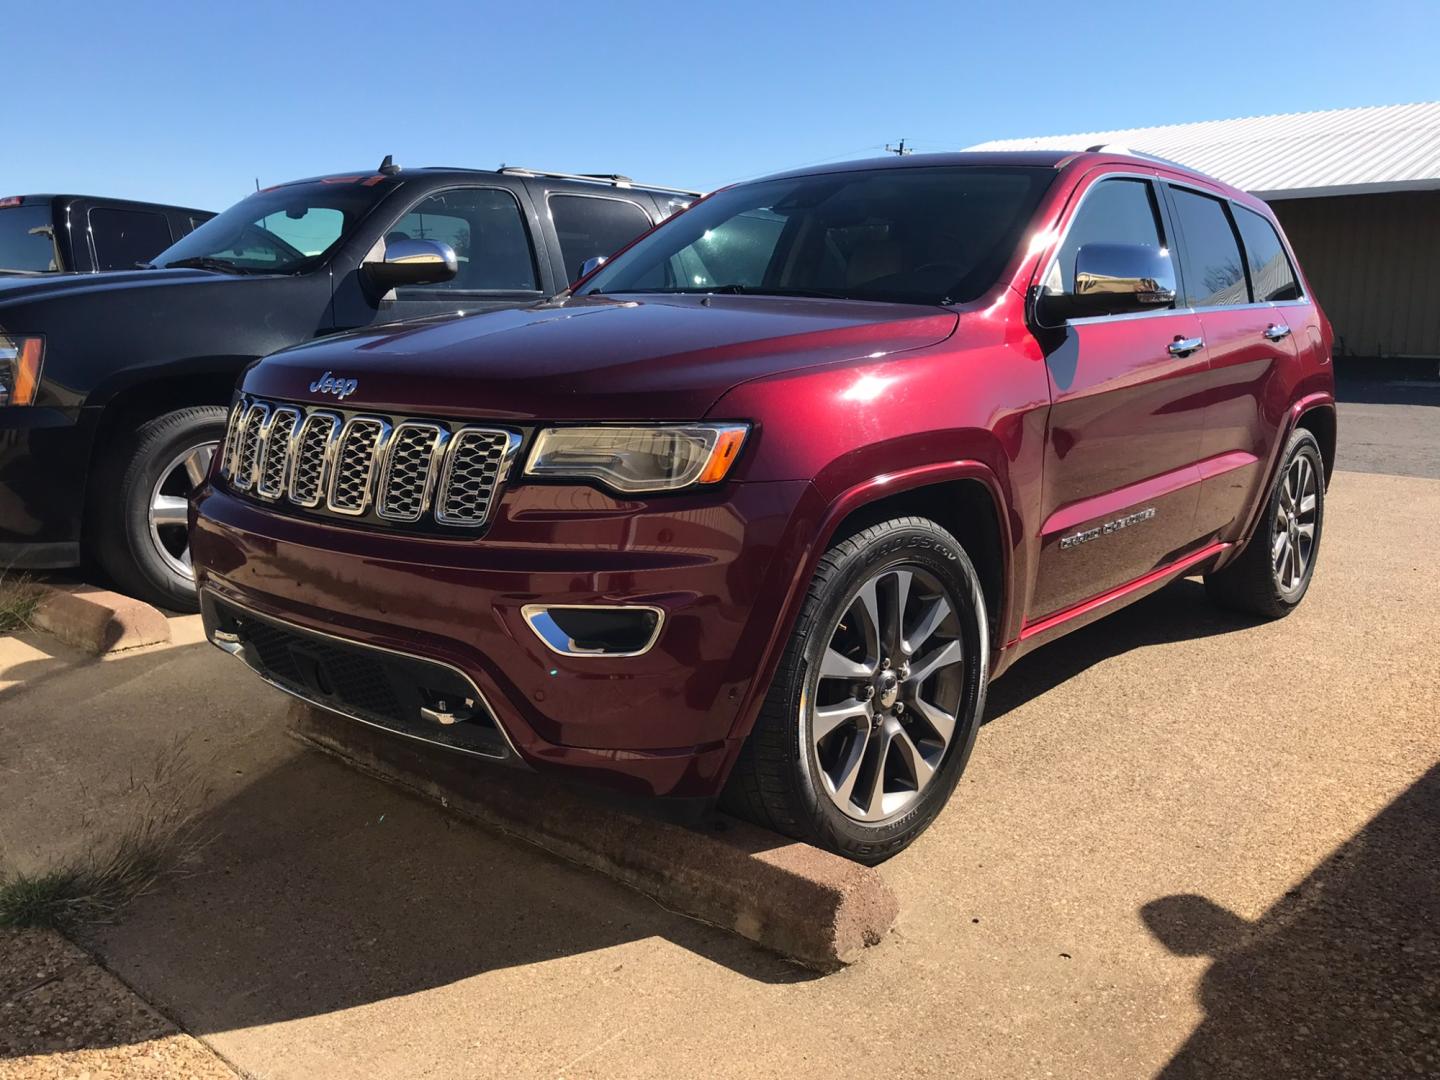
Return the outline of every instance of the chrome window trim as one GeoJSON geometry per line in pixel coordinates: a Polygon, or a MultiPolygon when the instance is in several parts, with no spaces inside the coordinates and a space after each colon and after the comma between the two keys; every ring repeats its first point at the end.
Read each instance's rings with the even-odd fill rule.
{"type": "MultiPolygon", "coordinates": [[[[299,624],[284,618],[258,611],[212,589],[203,589],[202,593],[209,592],[219,603],[228,605],[259,619],[276,623],[303,634],[309,634],[334,641],[355,648],[380,652],[442,667],[461,677],[474,691],[476,698],[485,708],[516,764],[528,768],[500,717],[474,679],[462,669],[450,663],[431,657],[359,641],[299,624]]],[[[221,641],[212,636],[211,642],[223,651],[234,656],[266,683],[306,703],[395,735],[399,735],[430,745],[492,760],[505,760],[469,748],[440,743],[383,725],[306,696],[271,679],[245,659],[239,642],[221,641]]]]}
{"type": "Polygon", "coordinates": [[[465,424],[452,431],[445,454],[440,478],[436,488],[436,497],[433,517],[438,523],[458,527],[478,528],[488,524],[494,509],[494,504],[513,467],[522,439],[519,434],[504,429],[465,424]],[[463,436],[471,433],[489,435],[503,435],[507,441],[502,451],[490,500],[483,516],[477,521],[457,520],[444,512],[443,505],[452,477],[455,456],[463,436]]]}
{"type": "Polygon", "coordinates": [[[556,654],[575,659],[617,659],[643,656],[651,650],[658,640],[666,620],[666,610],[654,605],[642,604],[527,604],[521,607],[522,616],[530,629],[545,647],[556,654]],[[552,610],[581,610],[650,611],[657,615],[656,625],[650,637],[641,649],[629,652],[612,652],[562,649],[555,646],[536,625],[535,620],[552,610]]]}
{"type": "Polygon", "coordinates": [[[338,434],[344,422],[338,414],[325,410],[313,410],[307,412],[292,442],[291,461],[287,483],[287,500],[295,505],[307,508],[318,508],[324,499],[338,441],[338,434]],[[302,437],[313,421],[328,420],[331,428],[327,434],[314,499],[302,500],[296,496],[294,486],[302,437]]]}
{"type": "Polygon", "coordinates": [[[346,421],[336,442],[334,452],[330,462],[330,479],[326,491],[326,508],[329,512],[354,517],[364,516],[371,504],[377,462],[385,454],[392,427],[385,417],[363,414],[356,414],[346,421]],[[353,509],[335,505],[335,495],[347,441],[353,428],[359,424],[379,424],[379,431],[369,452],[365,476],[361,486],[361,499],[358,507],[353,509]]]}
{"type": "Polygon", "coordinates": [[[378,486],[375,501],[376,514],[387,520],[411,522],[418,520],[429,510],[434,493],[437,489],[440,470],[445,450],[451,436],[442,425],[431,421],[405,420],[395,425],[386,444],[380,464],[378,486]],[[425,478],[422,485],[421,497],[416,512],[412,515],[401,515],[387,512],[386,505],[389,492],[391,460],[400,434],[407,429],[419,429],[433,432],[425,478]]]}
{"type": "MultiPolygon", "coordinates": [[[[1157,170],[1153,172],[1119,171],[1103,171],[1082,193],[1064,228],[1053,241],[1049,256],[1038,273],[1031,276],[1031,288],[1040,288],[1057,262],[1059,253],[1090,194],[1101,184],[1110,179],[1142,180],[1184,188],[1242,209],[1249,209],[1227,196],[1180,178],[1173,178],[1157,170]]],[[[1088,325],[1104,321],[1116,321],[1190,314],[1194,315],[1209,311],[1234,311],[1282,306],[1306,306],[1312,303],[1292,251],[1281,229],[1275,230],[1281,240],[1302,294],[1299,299],[1286,301],[1253,301],[1243,304],[1198,308],[1168,308],[1157,311],[1095,316],[1069,320],[1063,325],[1088,325]]],[[[1167,242],[1176,258],[1176,237],[1166,237],[1167,242]]],[[[1047,327],[1054,331],[1063,327],[1047,327]]],[[[1241,239],[1242,258],[1244,251],[1241,239]]]]}

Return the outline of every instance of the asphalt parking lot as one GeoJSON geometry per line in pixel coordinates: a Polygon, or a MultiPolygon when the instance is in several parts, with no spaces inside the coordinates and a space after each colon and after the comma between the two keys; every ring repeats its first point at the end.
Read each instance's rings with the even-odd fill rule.
{"type": "Polygon", "coordinates": [[[955,799],[928,834],[882,870],[903,905],[898,931],[852,969],[817,978],[724,933],[674,915],[622,887],[480,829],[293,743],[281,730],[286,701],[201,640],[195,618],[175,620],[176,643],[93,663],[36,634],[0,641],[0,714],[15,737],[0,744],[0,839],[6,859],[30,866],[86,842],[114,790],[182,733],[212,788],[204,829],[211,839],[187,874],[146,895],[119,924],[91,929],[83,939],[113,972],[248,1076],[686,1075],[1247,1077],[1432,1075],[1440,1069],[1440,589],[1431,549],[1440,510],[1440,401],[1378,384],[1343,395],[1341,468],[1332,485],[1320,566],[1307,602],[1287,621],[1260,625],[1217,612],[1189,579],[1032,655],[992,688],[988,719],[955,799]]]}

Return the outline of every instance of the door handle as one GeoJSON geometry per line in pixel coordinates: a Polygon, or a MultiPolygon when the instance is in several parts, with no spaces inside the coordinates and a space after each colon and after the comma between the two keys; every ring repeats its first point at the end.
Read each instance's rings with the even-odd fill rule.
{"type": "Polygon", "coordinates": [[[1167,346],[1167,350],[1172,356],[1179,357],[1187,356],[1203,347],[1204,343],[1202,338],[1177,338],[1167,346]]]}
{"type": "Polygon", "coordinates": [[[1271,341],[1279,341],[1290,335],[1292,329],[1286,325],[1274,324],[1270,324],[1263,332],[1264,336],[1271,341]]]}

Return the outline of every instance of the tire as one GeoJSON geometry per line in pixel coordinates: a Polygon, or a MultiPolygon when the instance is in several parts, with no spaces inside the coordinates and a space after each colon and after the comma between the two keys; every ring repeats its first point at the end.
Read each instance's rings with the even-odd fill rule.
{"type": "Polygon", "coordinates": [[[1308,591],[1318,556],[1324,520],[1325,479],[1323,457],[1312,433],[1299,428],[1288,441],[1277,478],[1265,504],[1263,515],[1246,547],[1232,562],[1204,578],[1207,594],[1219,606],[1269,619],[1282,618],[1295,609],[1308,591]],[[1297,553],[1302,557],[1300,562],[1284,557],[1297,553]]]}
{"type": "Polygon", "coordinates": [[[223,438],[227,417],[226,409],[216,406],[194,406],[167,412],[120,434],[100,451],[102,461],[93,478],[95,496],[91,504],[92,555],[121,591],[165,608],[191,613],[199,610],[193,580],[188,570],[188,543],[183,524],[175,522],[183,500],[195,486],[190,472],[208,468],[210,456],[223,438]]]}
{"type": "Polygon", "coordinates": [[[928,827],[947,801],[966,765],[982,715],[988,675],[988,625],[979,578],[964,549],[951,534],[927,518],[903,517],[870,526],[836,543],[822,557],[754,728],[741,751],[722,798],[723,807],[758,824],[869,865],[881,862],[905,848],[928,827]],[[883,756],[885,771],[874,767],[883,756]]]}

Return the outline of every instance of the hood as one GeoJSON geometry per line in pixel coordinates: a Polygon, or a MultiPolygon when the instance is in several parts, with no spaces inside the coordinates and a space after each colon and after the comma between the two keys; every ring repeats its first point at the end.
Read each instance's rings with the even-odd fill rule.
{"type": "Polygon", "coordinates": [[[254,279],[255,275],[233,275],[198,269],[183,268],[85,273],[68,272],[35,276],[0,276],[0,312],[7,306],[38,300],[170,286],[192,282],[214,283],[219,281],[234,282],[254,279]]]}
{"type": "Polygon", "coordinates": [[[318,341],[272,355],[250,369],[242,383],[247,391],[266,397],[399,413],[522,421],[534,419],[697,419],[729,389],[742,382],[800,368],[881,356],[938,343],[953,333],[958,315],[940,307],[764,297],[688,295],[638,298],[590,297],[427,324],[408,324],[318,341]],[[350,391],[341,402],[333,393],[310,389],[328,373],[350,391]]]}

